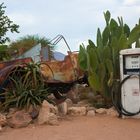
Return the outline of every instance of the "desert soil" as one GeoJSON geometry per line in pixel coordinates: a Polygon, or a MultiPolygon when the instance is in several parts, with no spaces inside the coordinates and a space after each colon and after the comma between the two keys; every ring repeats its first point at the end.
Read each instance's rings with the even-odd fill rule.
{"type": "Polygon", "coordinates": [[[87,117],[68,117],[65,119],[61,120],[58,126],[54,126],[42,125],[43,126],[33,125],[33,124],[25,128],[15,129],[9,128],[5,128],[4,132],[0,132],[0,140],[140,140],[140,119],[122,119],[115,117],[105,116],[101,115],[103,116],[87,117]]]}

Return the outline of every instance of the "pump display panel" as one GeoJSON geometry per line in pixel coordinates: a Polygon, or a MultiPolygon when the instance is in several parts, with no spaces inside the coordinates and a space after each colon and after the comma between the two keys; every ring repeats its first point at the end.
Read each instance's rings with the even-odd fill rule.
{"type": "Polygon", "coordinates": [[[124,62],[123,60],[124,64],[123,63],[124,66],[124,74],[130,75],[131,74],[140,74],[140,55],[125,55],[127,56],[123,56],[124,62]]]}

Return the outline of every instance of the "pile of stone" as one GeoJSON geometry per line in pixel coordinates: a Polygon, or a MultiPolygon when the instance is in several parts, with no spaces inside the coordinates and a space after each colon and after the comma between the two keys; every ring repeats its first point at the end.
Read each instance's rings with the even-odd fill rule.
{"type": "Polygon", "coordinates": [[[53,125],[59,125],[59,118],[63,116],[64,117],[69,115],[70,116],[84,116],[93,117],[98,114],[104,114],[114,116],[118,116],[118,115],[114,108],[107,109],[103,108],[97,109],[93,107],[89,104],[87,100],[79,101],[78,103],[74,104],[71,99],[66,99],[66,101],[56,106],[55,106],[44,100],[41,107],[35,108],[31,107],[27,110],[18,110],[14,108],[11,108],[8,113],[4,115],[2,114],[0,114],[0,129],[2,132],[2,128],[7,125],[13,128],[18,128],[25,127],[32,123],[35,123],[40,125],[44,124],[53,125]]]}
{"type": "Polygon", "coordinates": [[[80,116],[90,116],[101,115],[99,114],[104,115],[102,114],[106,115],[115,116],[115,117],[119,115],[118,114],[114,107],[108,109],[102,108],[96,109],[96,108],[91,106],[88,102],[88,100],[84,100],[80,101],[76,104],[73,104],[71,100],[69,99],[66,100],[66,101],[59,105],[58,104],[58,108],[59,112],[62,112],[60,113],[65,115],[80,116]]]}

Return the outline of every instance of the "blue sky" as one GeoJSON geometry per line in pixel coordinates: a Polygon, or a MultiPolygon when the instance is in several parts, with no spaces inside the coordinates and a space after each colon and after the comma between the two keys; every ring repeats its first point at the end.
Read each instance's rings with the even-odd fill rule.
{"type": "MultiPolygon", "coordinates": [[[[54,38],[58,34],[62,34],[66,39],[72,50],[79,50],[79,43],[87,41],[89,39],[95,41],[96,37],[96,32],[98,27],[103,28],[105,24],[103,14],[108,9],[111,13],[113,18],[117,18],[118,16],[122,16],[125,22],[132,28],[137,23],[140,16],[140,0],[23,0],[3,0],[4,4],[7,6],[6,13],[15,23],[20,25],[20,34],[14,34],[8,33],[11,39],[11,40],[15,40],[26,35],[30,35],[37,34],[40,36],[44,36],[50,39],[54,38]]],[[[63,48],[59,48],[62,52],[66,49],[61,42],[63,48]]]]}

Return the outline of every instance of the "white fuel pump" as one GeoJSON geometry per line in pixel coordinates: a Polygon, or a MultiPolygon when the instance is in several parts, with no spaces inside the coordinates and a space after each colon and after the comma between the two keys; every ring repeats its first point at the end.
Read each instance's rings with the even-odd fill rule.
{"type": "Polygon", "coordinates": [[[124,114],[128,114],[128,116],[133,116],[137,118],[140,118],[140,48],[136,48],[132,49],[128,49],[122,50],[120,52],[120,65],[121,87],[120,92],[121,90],[121,110],[124,117],[124,114]]]}

